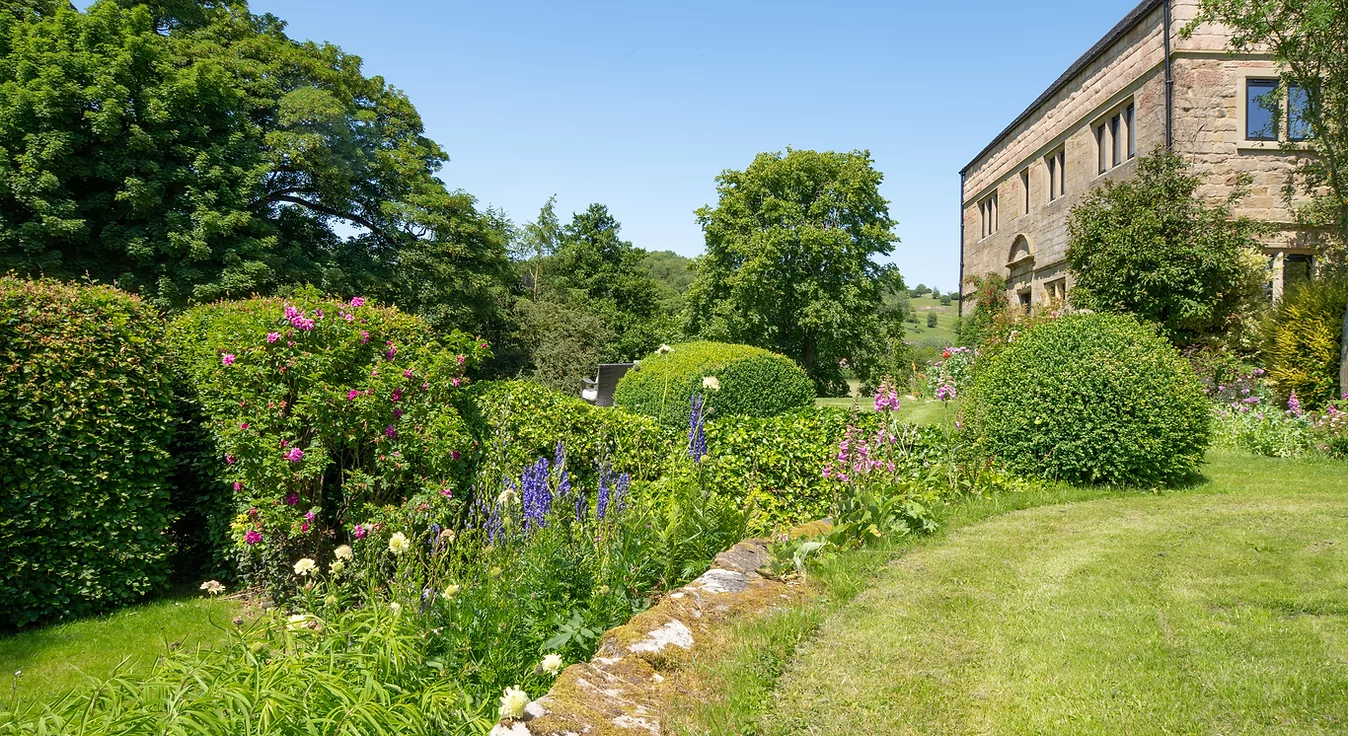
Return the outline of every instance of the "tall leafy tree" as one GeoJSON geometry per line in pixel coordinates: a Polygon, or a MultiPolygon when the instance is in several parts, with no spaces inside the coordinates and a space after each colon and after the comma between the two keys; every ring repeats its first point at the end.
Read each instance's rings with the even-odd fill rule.
{"type": "Polygon", "coordinates": [[[885,293],[903,286],[896,269],[877,260],[890,254],[897,239],[886,200],[877,191],[883,175],[873,167],[869,151],[827,152],[787,149],[786,153],[761,153],[744,171],[726,170],[717,178],[719,198],[717,207],[705,206],[696,213],[704,232],[707,252],[696,263],[696,279],[689,290],[689,332],[709,338],[758,345],[792,357],[805,368],[822,394],[831,395],[846,391],[842,365],[845,360],[865,379],[880,366],[890,328],[881,322],[880,311],[885,293]]]}
{"type": "MultiPolygon", "coordinates": [[[[1200,0],[1200,13],[1185,30],[1189,33],[1202,22],[1219,22],[1232,30],[1230,49],[1234,52],[1269,49],[1280,64],[1284,87],[1294,86],[1304,93],[1304,105],[1299,106],[1299,117],[1310,133],[1306,141],[1285,144],[1293,150],[1307,145],[1314,155],[1301,158],[1298,169],[1299,181],[1289,186],[1289,194],[1297,188],[1313,197],[1299,212],[1304,223],[1313,227],[1330,227],[1337,233],[1336,253],[1321,251],[1339,270],[1348,270],[1348,261],[1343,251],[1348,245],[1348,4],[1340,0],[1200,0]]],[[[1339,392],[1348,396],[1348,308],[1343,316],[1340,344],[1339,392]]]]}
{"type": "Polygon", "coordinates": [[[1195,195],[1200,182],[1178,155],[1160,149],[1139,159],[1136,178],[1111,182],[1086,194],[1070,213],[1067,260],[1077,276],[1068,300],[1076,307],[1102,311],[1127,312],[1162,325],[1172,340],[1183,344],[1206,336],[1249,327],[1250,306],[1261,297],[1258,224],[1232,215],[1231,208],[1242,192],[1238,186],[1229,200],[1220,206],[1207,206],[1195,195]]]}
{"type": "Polygon", "coordinates": [[[508,271],[503,230],[466,193],[449,191],[435,175],[447,159],[444,150],[424,135],[422,121],[406,96],[379,77],[365,77],[359,58],[330,45],[291,40],[282,20],[250,13],[244,0],[99,0],[84,13],[63,2],[9,1],[0,9],[0,269],[68,278],[89,277],[139,292],[164,309],[308,282],[330,291],[373,293],[471,329],[492,319],[508,271]]]}

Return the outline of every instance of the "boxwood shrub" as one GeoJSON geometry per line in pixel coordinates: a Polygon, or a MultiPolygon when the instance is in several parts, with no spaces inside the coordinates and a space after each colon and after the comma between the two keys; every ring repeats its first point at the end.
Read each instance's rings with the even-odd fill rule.
{"type": "Polygon", "coordinates": [[[480,444],[478,477],[513,477],[540,457],[554,457],[557,442],[565,443],[569,472],[579,484],[595,485],[599,463],[608,463],[613,473],[628,473],[637,480],[653,480],[663,474],[676,433],[666,430],[650,418],[615,408],[596,408],[581,400],[528,380],[486,381],[474,384],[460,402],[460,409],[480,444]]]}
{"type": "Polygon", "coordinates": [[[1130,316],[1103,314],[1076,314],[1043,323],[1022,334],[977,372],[967,409],[982,452],[997,459],[1017,473],[1073,482],[1151,486],[1173,483],[1193,473],[1200,466],[1211,435],[1211,409],[1196,374],[1182,356],[1150,326],[1143,325],[1130,316]]]}
{"type": "Polygon", "coordinates": [[[813,385],[804,371],[789,358],[760,348],[744,345],[702,341],[675,345],[666,352],[654,354],[641,361],[639,368],[629,371],[619,383],[614,404],[629,411],[655,418],[667,427],[678,428],[686,425],[690,412],[690,397],[694,394],[706,394],[709,414],[712,418],[733,415],[764,417],[811,405],[815,397],[813,385]],[[714,378],[719,388],[713,389],[703,385],[706,378],[714,378]]]}
{"type": "Polygon", "coordinates": [[[108,287],[88,287],[2,277],[0,285],[0,511],[0,628],[19,627],[36,622],[92,613],[129,603],[165,584],[168,576],[169,458],[172,396],[168,377],[163,371],[162,323],[155,311],[133,296],[108,287]]]}

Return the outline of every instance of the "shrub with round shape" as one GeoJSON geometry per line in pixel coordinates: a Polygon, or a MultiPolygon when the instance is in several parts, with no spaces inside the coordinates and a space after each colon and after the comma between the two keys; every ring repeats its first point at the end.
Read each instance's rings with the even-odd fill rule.
{"type": "Polygon", "coordinates": [[[731,415],[764,417],[811,405],[816,397],[813,385],[804,371],[789,358],[760,348],[746,345],[702,341],[673,345],[642,360],[639,368],[628,372],[619,383],[614,404],[629,411],[653,417],[668,427],[682,427],[689,421],[691,395],[704,394],[710,418],[731,415]]]}
{"type": "Polygon", "coordinates": [[[108,287],[88,287],[0,277],[0,444],[0,587],[0,628],[20,627],[36,622],[94,613],[131,602],[168,582],[169,458],[167,447],[172,431],[170,381],[163,370],[162,321],[141,299],[108,287]]]}
{"type": "Polygon", "coordinates": [[[1104,314],[1074,314],[1043,323],[1019,337],[978,371],[968,407],[981,450],[1018,473],[1072,482],[1152,486],[1174,483],[1197,471],[1211,436],[1211,411],[1197,376],[1181,355],[1153,329],[1128,316],[1104,314]]]}

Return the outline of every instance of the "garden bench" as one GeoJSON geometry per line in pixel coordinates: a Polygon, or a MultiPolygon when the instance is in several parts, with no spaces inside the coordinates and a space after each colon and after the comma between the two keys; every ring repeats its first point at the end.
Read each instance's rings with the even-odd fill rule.
{"type": "Polygon", "coordinates": [[[598,407],[611,407],[617,383],[636,363],[615,363],[613,364],[599,364],[596,379],[583,378],[581,395],[582,399],[591,404],[598,407]]]}

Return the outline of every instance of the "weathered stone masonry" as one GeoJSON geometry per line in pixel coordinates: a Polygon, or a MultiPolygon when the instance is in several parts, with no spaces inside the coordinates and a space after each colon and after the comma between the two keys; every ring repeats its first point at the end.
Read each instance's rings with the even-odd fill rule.
{"type": "Polygon", "coordinates": [[[1245,140],[1246,78],[1277,78],[1277,67],[1267,54],[1230,55],[1227,51],[1228,34],[1222,28],[1203,24],[1187,39],[1179,32],[1197,13],[1197,0],[1144,0],[1071,67],[962,170],[962,223],[961,268],[963,276],[996,273],[1010,278],[1010,296],[1033,309],[1062,294],[1072,279],[1065,266],[1068,211],[1090,189],[1112,179],[1132,176],[1137,157],[1166,144],[1166,94],[1167,36],[1172,84],[1171,148],[1191,162],[1204,181],[1199,194],[1212,201],[1225,200],[1241,173],[1253,177],[1250,193],[1238,206],[1237,213],[1277,225],[1277,233],[1265,242],[1274,271],[1272,286],[1275,297],[1281,290],[1284,259],[1312,253],[1308,240],[1296,230],[1281,193],[1294,159],[1274,142],[1245,140]],[[1099,173],[1099,129],[1132,108],[1134,156],[1128,156],[1126,143],[1117,166],[1107,150],[1107,171],[1099,173]],[[995,193],[994,227],[987,227],[985,202],[995,193]],[[1050,167],[1062,161],[1061,183],[1050,180],[1050,167]]]}

